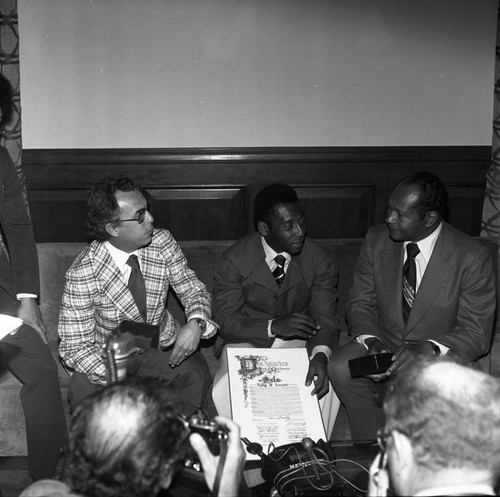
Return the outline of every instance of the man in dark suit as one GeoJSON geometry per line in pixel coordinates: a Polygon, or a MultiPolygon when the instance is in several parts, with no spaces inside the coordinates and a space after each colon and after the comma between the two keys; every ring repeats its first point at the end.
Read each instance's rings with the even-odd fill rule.
{"type": "MultiPolygon", "coordinates": [[[[24,322],[19,328],[0,341],[0,366],[9,370],[22,384],[20,396],[26,422],[26,434],[28,450],[29,471],[32,478],[36,480],[52,477],[66,436],[66,424],[56,364],[47,345],[46,331],[37,301],[40,292],[38,259],[31,221],[29,217],[16,170],[7,150],[0,146],[0,221],[8,251],[8,255],[4,248],[0,248],[0,314],[19,317],[24,322]]],[[[0,77],[0,128],[9,118],[9,106],[11,102],[11,85],[5,78],[0,77]]]]}
{"type": "Polygon", "coordinates": [[[59,353],[66,366],[73,372],[70,385],[70,403],[74,405],[107,381],[106,364],[102,356],[102,348],[110,334],[125,320],[159,327],[159,349],[151,348],[141,351],[129,360],[128,370],[140,376],[162,378],[177,394],[177,398],[186,403],[186,410],[202,405],[211,380],[211,376],[205,359],[198,349],[200,338],[209,338],[215,334],[216,326],[211,320],[211,297],[205,286],[188,266],[186,258],[170,232],[164,229],[154,229],[148,202],[142,192],[128,177],[104,178],[93,186],[88,201],[88,218],[94,240],[81,252],[66,273],[66,282],[63,294],[58,329],[60,340],[59,353]],[[168,292],[171,285],[185,308],[187,324],[181,327],[166,308],[168,292]],[[136,293],[137,282],[143,287],[136,293]]]}
{"type": "MultiPolygon", "coordinates": [[[[214,315],[220,327],[221,340],[217,345],[216,353],[220,354],[222,347],[306,347],[311,358],[309,369],[305,381],[308,386],[314,381],[314,392],[320,400],[330,391],[329,407],[322,407],[327,432],[331,432],[338,407],[338,400],[333,398],[327,375],[327,366],[333,346],[338,342],[338,324],[336,315],[338,270],[335,260],[314,241],[306,236],[305,216],[296,193],[289,185],[273,184],[262,189],[257,195],[254,202],[254,215],[258,231],[242,238],[227,250],[214,273],[214,315]]],[[[230,416],[226,357],[224,353],[221,367],[215,377],[213,391],[214,403],[220,415],[230,416]]]]}
{"type": "Polygon", "coordinates": [[[415,361],[394,379],[394,387],[388,392],[384,404],[386,419],[385,425],[379,436],[380,451],[371,467],[369,495],[374,496],[396,495],[403,496],[465,496],[498,495],[500,480],[500,384],[497,379],[478,370],[460,365],[444,359],[415,361]]]}
{"type": "Polygon", "coordinates": [[[444,222],[443,215],[447,209],[447,192],[441,180],[432,174],[421,172],[402,180],[391,193],[385,225],[374,226],[368,231],[355,269],[349,301],[346,306],[346,316],[353,339],[335,353],[329,367],[329,375],[335,390],[347,410],[353,439],[374,439],[377,430],[383,423],[383,411],[373,403],[374,381],[385,382],[415,354],[453,357],[464,363],[474,362],[486,354],[490,347],[492,327],[495,309],[495,286],[492,262],[487,247],[444,222]],[[393,352],[393,362],[386,373],[367,378],[351,378],[348,366],[349,359],[382,352],[393,352]]]}

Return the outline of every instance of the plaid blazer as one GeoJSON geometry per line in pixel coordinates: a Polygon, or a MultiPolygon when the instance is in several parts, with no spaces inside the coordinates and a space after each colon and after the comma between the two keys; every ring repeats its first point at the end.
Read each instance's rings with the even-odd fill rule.
{"type": "MultiPolygon", "coordinates": [[[[79,255],[67,271],[59,318],[58,332],[60,337],[59,354],[67,367],[86,374],[92,382],[101,383],[105,381],[105,365],[100,353],[108,335],[124,320],[144,322],[119,269],[103,243],[93,241],[79,255]]],[[[186,318],[199,317],[208,320],[211,315],[211,297],[205,286],[188,266],[186,258],[168,230],[154,230],[152,242],[137,252],[146,285],[147,309],[147,320],[149,324],[160,325],[160,345],[164,347],[173,343],[180,326],[166,308],[169,285],[173,288],[185,308],[186,318]]],[[[215,330],[202,336],[207,339],[214,334],[215,330]]]]}

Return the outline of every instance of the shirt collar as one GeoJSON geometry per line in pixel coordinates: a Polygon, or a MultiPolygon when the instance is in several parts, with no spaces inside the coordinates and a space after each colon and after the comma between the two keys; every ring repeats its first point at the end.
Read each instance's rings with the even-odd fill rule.
{"type": "MultiPolygon", "coordinates": [[[[438,237],[441,231],[442,227],[442,223],[441,221],[436,230],[429,235],[425,238],[415,243],[417,243],[420,251],[417,257],[421,255],[424,257],[427,262],[429,261],[431,256],[438,237]]],[[[405,241],[404,244],[405,254],[406,252],[406,248],[409,243],[413,243],[410,241],[405,241]]]]}
{"type": "Polygon", "coordinates": [[[287,262],[290,262],[291,258],[290,254],[286,252],[282,252],[278,253],[268,245],[263,236],[261,234],[261,239],[263,248],[265,253],[265,259],[267,264],[269,265],[274,259],[278,254],[280,254],[284,256],[287,262]]]}
{"type": "MultiPolygon", "coordinates": [[[[138,251],[136,251],[129,253],[123,251],[119,249],[112,245],[109,241],[105,241],[104,244],[118,268],[122,271],[126,265],[128,258],[133,254],[137,255],[138,251]]],[[[139,262],[140,265],[140,259],[139,262]]]]}

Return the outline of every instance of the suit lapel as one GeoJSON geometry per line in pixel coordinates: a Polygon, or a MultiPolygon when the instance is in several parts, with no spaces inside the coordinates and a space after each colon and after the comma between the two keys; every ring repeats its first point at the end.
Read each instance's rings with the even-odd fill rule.
{"type": "Polygon", "coordinates": [[[286,292],[290,290],[302,282],[306,279],[302,272],[299,261],[299,256],[292,256],[291,260],[288,266],[285,278],[280,288],[280,293],[286,292]]]}
{"type": "Polygon", "coordinates": [[[456,266],[450,262],[452,260],[453,246],[452,236],[444,223],[421,282],[419,286],[413,307],[410,313],[406,329],[406,335],[412,330],[435,303],[438,296],[456,270],[456,266]]]}
{"type": "Polygon", "coordinates": [[[139,255],[141,262],[141,266],[145,282],[148,314],[148,319],[152,316],[156,309],[162,308],[160,300],[164,292],[164,287],[169,280],[166,276],[167,266],[164,262],[164,258],[156,244],[152,244],[139,250],[139,255]]]}
{"type": "Polygon", "coordinates": [[[118,310],[125,315],[128,319],[136,321],[143,321],[135,302],[128,288],[124,282],[122,275],[105,246],[97,242],[93,256],[93,265],[96,276],[102,283],[103,292],[118,310]]]}
{"type": "Polygon", "coordinates": [[[403,243],[395,243],[381,252],[381,258],[380,265],[382,273],[382,280],[384,285],[385,293],[388,303],[387,307],[392,314],[395,321],[400,329],[404,329],[405,325],[403,316],[402,305],[402,280],[403,250],[404,246],[403,243]]]}
{"type": "Polygon", "coordinates": [[[247,278],[251,273],[253,283],[274,292],[278,290],[278,285],[273,276],[265,260],[265,254],[259,232],[251,234],[249,241],[245,246],[245,255],[242,259],[241,274],[247,278]]]}
{"type": "Polygon", "coordinates": [[[254,279],[254,283],[275,292],[278,290],[279,286],[272,274],[264,258],[259,263],[255,266],[253,275],[254,279]]]}

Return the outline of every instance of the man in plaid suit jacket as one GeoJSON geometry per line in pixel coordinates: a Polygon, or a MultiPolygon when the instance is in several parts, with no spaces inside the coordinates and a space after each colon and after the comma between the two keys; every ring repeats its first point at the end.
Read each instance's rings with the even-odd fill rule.
{"type": "Polygon", "coordinates": [[[186,410],[202,405],[211,379],[205,358],[197,350],[200,338],[209,338],[216,333],[216,325],[211,320],[211,297],[205,286],[188,266],[184,255],[169,231],[153,228],[153,220],[145,197],[129,178],[105,178],[93,186],[88,203],[88,219],[94,240],[80,253],[67,272],[59,319],[60,355],[66,366],[73,371],[69,394],[70,402],[74,404],[106,382],[106,367],[102,355],[102,347],[110,333],[124,320],[160,326],[160,350],[153,349],[141,350],[127,364],[128,370],[140,376],[161,378],[178,393],[179,402],[186,402],[186,410]],[[136,255],[144,278],[146,294],[146,321],[142,316],[127,285],[132,269],[126,264],[131,253],[136,255]],[[169,286],[172,286],[185,308],[187,324],[181,328],[166,308],[169,286]]]}

